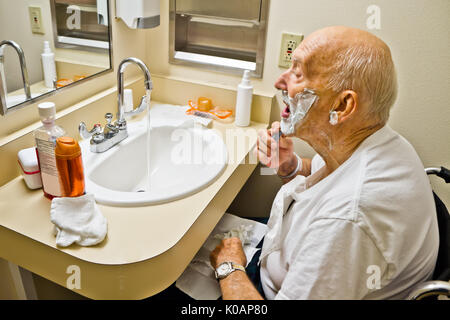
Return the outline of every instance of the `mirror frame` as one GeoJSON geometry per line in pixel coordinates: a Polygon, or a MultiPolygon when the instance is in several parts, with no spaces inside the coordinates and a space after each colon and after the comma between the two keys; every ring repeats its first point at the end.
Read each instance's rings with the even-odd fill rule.
{"type": "MultiPolygon", "coordinates": [[[[112,26],[112,8],[111,1],[113,0],[108,0],[108,28],[109,50],[110,66],[109,68],[92,75],[91,75],[60,88],[57,88],[53,90],[36,97],[13,106],[14,107],[7,108],[6,103],[4,106],[0,98],[0,115],[5,116],[11,113],[21,109],[27,106],[57,94],[75,86],[96,78],[111,72],[113,72],[113,49],[112,26]]],[[[51,31],[54,32],[54,30],[51,31]]]]}

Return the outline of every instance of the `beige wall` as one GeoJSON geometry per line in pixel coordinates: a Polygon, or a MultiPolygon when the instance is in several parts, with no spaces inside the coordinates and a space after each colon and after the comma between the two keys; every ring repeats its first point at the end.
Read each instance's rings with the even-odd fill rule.
{"type": "MultiPolygon", "coordinates": [[[[376,35],[383,39],[391,48],[398,71],[399,81],[399,98],[393,110],[389,124],[411,142],[415,147],[425,166],[438,165],[450,166],[450,109],[447,104],[450,99],[450,42],[448,34],[450,23],[448,16],[450,9],[450,1],[446,0],[317,0],[271,0],[270,5],[264,73],[262,80],[254,80],[255,89],[264,92],[274,92],[273,83],[283,70],[277,66],[282,31],[300,33],[307,35],[317,29],[332,25],[344,25],[366,29],[367,11],[368,5],[375,4],[381,8],[381,30],[371,30],[376,35]]],[[[168,1],[161,1],[162,21],[160,28],[148,31],[146,40],[148,51],[147,63],[153,73],[174,77],[236,86],[240,79],[235,76],[168,64],[168,1]]],[[[264,177],[254,174],[242,192],[249,196],[240,195],[239,204],[235,203],[231,208],[246,214],[253,214],[255,210],[254,204],[258,203],[258,215],[269,210],[270,202],[253,197],[259,193],[251,188],[276,190],[278,183],[274,177],[264,177]]],[[[434,187],[450,206],[450,193],[445,185],[432,177],[434,187]]],[[[311,156],[312,150],[303,143],[298,141],[295,148],[300,155],[311,156]]]]}

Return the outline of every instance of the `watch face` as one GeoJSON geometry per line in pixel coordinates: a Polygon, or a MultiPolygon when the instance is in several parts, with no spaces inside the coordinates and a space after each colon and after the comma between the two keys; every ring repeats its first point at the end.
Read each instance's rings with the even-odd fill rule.
{"type": "Polygon", "coordinates": [[[218,267],[217,272],[218,270],[219,275],[224,275],[228,272],[230,271],[230,267],[229,264],[225,263],[223,264],[222,264],[218,267]]]}

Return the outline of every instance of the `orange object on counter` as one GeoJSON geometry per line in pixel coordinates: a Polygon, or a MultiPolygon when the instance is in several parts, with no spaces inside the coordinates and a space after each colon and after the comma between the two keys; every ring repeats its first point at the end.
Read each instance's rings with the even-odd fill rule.
{"type": "Polygon", "coordinates": [[[79,145],[73,138],[67,137],[61,137],[56,140],[55,156],[57,169],[59,174],[62,197],[77,197],[82,196],[85,192],[84,172],[81,154],[81,150],[79,145]]]}
{"type": "Polygon", "coordinates": [[[208,111],[212,109],[213,108],[212,101],[211,99],[203,97],[199,97],[198,99],[198,103],[197,104],[198,110],[203,111],[208,111]]]}
{"type": "Polygon", "coordinates": [[[66,86],[74,82],[73,80],[69,79],[59,79],[56,83],[56,87],[59,88],[66,86]]]}
{"type": "Polygon", "coordinates": [[[86,78],[86,76],[75,75],[73,79],[74,81],[78,81],[86,78]]]}
{"type": "Polygon", "coordinates": [[[216,120],[224,120],[228,118],[232,115],[232,111],[230,110],[223,110],[218,107],[215,107],[215,108],[208,111],[201,111],[195,103],[191,100],[189,100],[188,104],[190,108],[186,111],[186,114],[199,116],[216,120]]]}

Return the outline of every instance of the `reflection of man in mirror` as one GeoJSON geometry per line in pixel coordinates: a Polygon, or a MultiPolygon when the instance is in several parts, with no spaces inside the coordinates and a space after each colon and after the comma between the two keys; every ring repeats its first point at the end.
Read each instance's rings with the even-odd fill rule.
{"type": "Polygon", "coordinates": [[[70,30],[77,29],[81,29],[81,10],[79,6],[73,5],[71,5],[67,7],[67,14],[69,15],[66,21],[67,28],[70,30]]]}

